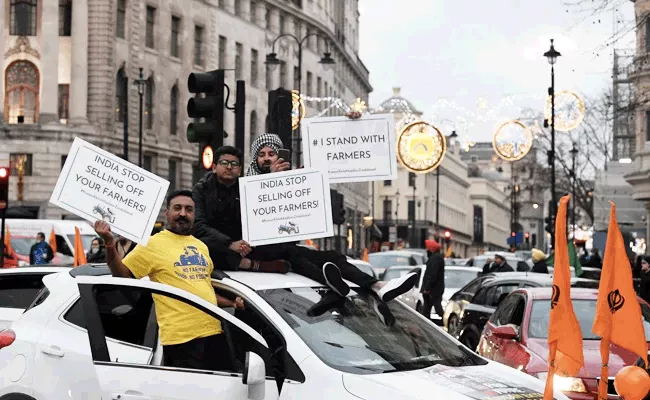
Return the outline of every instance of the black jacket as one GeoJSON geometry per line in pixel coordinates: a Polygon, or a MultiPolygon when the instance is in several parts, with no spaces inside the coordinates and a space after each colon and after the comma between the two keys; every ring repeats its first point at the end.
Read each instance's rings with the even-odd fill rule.
{"type": "Polygon", "coordinates": [[[430,291],[434,298],[442,296],[445,288],[444,279],[444,274],[445,262],[443,256],[438,252],[431,253],[426,263],[426,267],[421,291],[430,291]]]}
{"type": "Polygon", "coordinates": [[[100,247],[98,252],[96,253],[92,253],[88,252],[86,255],[86,259],[88,263],[105,263],[106,261],[106,252],[104,247],[100,247]]]}
{"type": "Polygon", "coordinates": [[[505,263],[499,266],[493,263],[486,263],[483,268],[483,274],[492,273],[509,272],[513,272],[515,271],[507,262],[503,262],[505,263]],[[489,266],[492,264],[492,267],[489,266]]]}
{"type": "Polygon", "coordinates": [[[195,217],[193,235],[205,243],[212,254],[223,252],[224,247],[228,247],[231,243],[242,239],[241,214],[238,182],[231,186],[227,186],[220,183],[212,172],[208,173],[196,183],[193,189],[193,200],[195,204],[195,217]]]}
{"type": "Polygon", "coordinates": [[[645,300],[646,302],[650,302],[650,271],[646,272],[645,272],[641,270],[640,275],[641,281],[639,294],[641,298],[645,300]]]}
{"type": "Polygon", "coordinates": [[[535,263],[532,268],[532,272],[539,273],[543,273],[548,274],[548,268],[544,259],[535,263]]]}

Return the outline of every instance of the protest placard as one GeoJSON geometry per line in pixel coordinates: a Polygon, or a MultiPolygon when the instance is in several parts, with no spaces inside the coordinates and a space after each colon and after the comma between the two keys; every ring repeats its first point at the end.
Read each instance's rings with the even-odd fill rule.
{"type": "Polygon", "coordinates": [[[347,117],[329,117],[304,119],[302,124],[303,134],[302,142],[305,167],[310,167],[329,172],[330,183],[357,182],[397,179],[396,139],[394,118],[392,114],[363,115],[360,119],[351,119],[347,117]]]}
{"type": "Polygon", "coordinates": [[[93,223],[100,218],[110,224],[112,231],[139,244],[146,245],[169,186],[169,182],[112,154],[77,137],[73,143],[50,199],[51,203],[93,223]]]}
{"type": "Polygon", "coordinates": [[[242,238],[253,246],[327,237],[333,236],[333,227],[329,183],[327,174],[315,169],[300,169],[289,171],[251,176],[239,178],[242,227],[242,238]]]}

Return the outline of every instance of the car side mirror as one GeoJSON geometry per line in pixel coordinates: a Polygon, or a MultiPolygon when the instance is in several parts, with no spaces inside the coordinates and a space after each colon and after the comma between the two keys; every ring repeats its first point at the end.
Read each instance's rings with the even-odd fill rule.
{"type": "Polygon", "coordinates": [[[243,384],[248,385],[248,399],[253,400],[263,400],[265,396],[266,366],[263,359],[257,354],[253,352],[247,352],[245,362],[244,371],[242,379],[243,384]]]}
{"type": "Polygon", "coordinates": [[[494,329],[493,331],[493,335],[500,338],[505,339],[515,339],[518,337],[518,333],[516,328],[512,325],[502,325],[504,326],[499,326],[494,329]]]}

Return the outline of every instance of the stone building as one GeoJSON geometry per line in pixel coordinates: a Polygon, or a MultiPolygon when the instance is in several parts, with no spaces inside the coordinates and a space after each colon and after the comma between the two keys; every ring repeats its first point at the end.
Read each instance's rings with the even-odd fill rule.
{"type": "MultiPolygon", "coordinates": [[[[232,93],[228,104],[232,104],[236,79],[246,80],[246,158],[250,141],[265,130],[268,91],[281,86],[297,90],[297,45],[287,36],[276,43],[275,52],[286,62],[276,70],[266,67],[264,61],[276,37],[289,32],[300,39],[311,33],[319,33],[304,41],[302,90],[306,95],[339,97],[350,103],[357,97],[367,100],[370,91],[369,74],[358,55],[359,15],[357,1],[336,2],[317,0],[185,0],[4,0],[0,11],[0,51],[4,76],[0,93],[4,108],[0,138],[0,163],[10,163],[13,169],[10,181],[10,215],[37,218],[66,218],[68,213],[47,203],[74,137],[78,136],[118,155],[124,156],[124,134],[128,132],[128,160],[138,164],[139,119],[141,115],[143,130],[143,167],[170,181],[170,188],[190,188],[203,171],[198,165],[198,145],[186,142],[188,89],[187,78],[190,72],[226,69],[226,82],[232,93]],[[24,188],[20,196],[17,190],[16,167],[19,160],[24,160],[24,188]],[[337,61],[331,70],[325,70],[318,62],[326,50],[337,61]],[[136,83],[141,67],[145,82],[140,93],[136,83]]],[[[346,205],[368,214],[368,186],[345,185],[346,205]]],[[[225,132],[234,132],[234,114],[226,110],[225,132]]],[[[230,134],[225,143],[234,144],[234,135],[230,134]]]]}

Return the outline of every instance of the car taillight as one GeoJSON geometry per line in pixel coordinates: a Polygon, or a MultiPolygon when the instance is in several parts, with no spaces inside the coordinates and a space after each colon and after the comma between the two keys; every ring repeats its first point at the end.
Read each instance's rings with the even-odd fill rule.
{"type": "Polygon", "coordinates": [[[15,341],[16,335],[14,331],[10,329],[5,329],[7,330],[0,331],[0,349],[1,349],[10,345],[15,341]]]}

